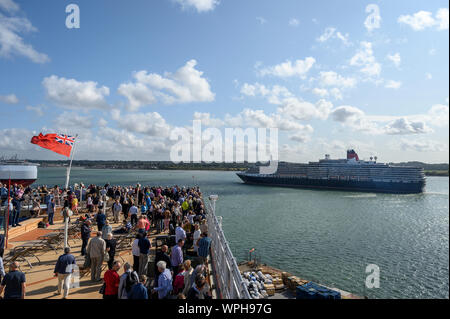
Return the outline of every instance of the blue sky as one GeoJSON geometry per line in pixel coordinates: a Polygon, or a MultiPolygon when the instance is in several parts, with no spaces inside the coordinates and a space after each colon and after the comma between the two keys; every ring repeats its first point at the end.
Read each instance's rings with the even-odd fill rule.
{"type": "Polygon", "coordinates": [[[56,132],[80,135],[76,159],[125,159],[156,160],[167,159],[171,146],[170,133],[178,128],[192,126],[192,119],[202,119],[202,127],[278,127],[280,158],[298,162],[315,160],[327,153],[341,158],[349,146],[355,148],[364,159],[376,154],[381,161],[403,161],[448,162],[448,92],[449,66],[448,1],[352,1],[194,0],[124,1],[115,0],[77,1],[34,1],[0,0],[0,146],[0,154],[6,156],[15,154],[30,159],[64,159],[60,156],[29,143],[32,134],[56,132]],[[66,6],[73,3],[80,7],[80,29],[66,28],[66,6]],[[365,12],[369,4],[377,5],[379,25],[367,24],[365,19],[375,11],[365,12]]]}

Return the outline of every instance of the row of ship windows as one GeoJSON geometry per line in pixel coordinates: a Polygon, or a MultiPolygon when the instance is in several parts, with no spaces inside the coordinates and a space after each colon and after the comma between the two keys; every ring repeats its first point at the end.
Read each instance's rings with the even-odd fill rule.
{"type": "MultiPolygon", "coordinates": [[[[392,182],[419,182],[424,180],[420,178],[408,178],[407,181],[403,178],[395,178],[393,177],[385,178],[379,179],[381,178],[358,177],[354,176],[329,176],[325,177],[317,176],[303,176],[304,178],[311,179],[321,179],[334,180],[332,179],[339,180],[348,180],[369,181],[392,182]]],[[[297,175],[298,176],[290,175],[291,176],[278,175],[272,176],[274,175],[263,175],[255,174],[255,176],[266,177],[290,178],[294,179],[300,177],[297,175]]]]}
{"type": "Polygon", "coordinates": [[[414,173],[410,172],[396,172],[386,171],[382,172],[366,171],[351,171],[329,170],[325,171],[313,170],[302,171],[286,170],[282,170],[278,169],[277,174],[305,174],[309,175],[313,174],[326,175],[349,175],[347,176],[360,175],[364,176],[370,175],[374,175],[381,176],[379,175],[388,176],[424,176],[423,172],[418,172],[414,173]]]}

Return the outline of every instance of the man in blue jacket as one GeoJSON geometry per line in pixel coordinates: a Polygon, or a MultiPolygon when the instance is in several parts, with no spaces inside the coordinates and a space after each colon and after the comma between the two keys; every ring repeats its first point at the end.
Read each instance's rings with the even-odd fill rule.
{"type": "Polygon", "coordinates": [[[139,278],[139,282],[134,285],[133,286],[131,290],[128,294],[128,299],[148,299],[148,291],[146,287],[145,286],[145,282],[147,281],[147,277],[145,275],[141,275],[139,278]]]}
{"type": "Polygon", "coordinates": [[[97,227],[98,225],[98,231],[102,231],[102,230],[106,223],[106,215],[101,211],[99,211],[96,217],[97,227]]]}
{"type": "Polygon", "coordinates": [[[24,199],[23,197],[19,198],[19,196],[15,195],[12,201],[13,206],[14,208],[12,216],[12,220],[11,223],[12,227],[21,226],[19,223],[19,219],[21,208],[21,203],[24,199]]]}
{"type": "Polygon", "coordinates": [[[91,221],[89,220],[87,220],[82,224],[81,229],[81,235],[82,243],[81,252],[81,256],[85,256],[86,254],[86,248],[88,244],[88,242],[91,236],[91,229],[90,224],[91,226],[91,221]]]}
{"type": "Polygon", "coordinates": [[[166,268],[166,263],[162,260],[157,263],[158,271],[161,273],[158,278],[158,287],[154,287],[152,291],[152,293],[157,292],[158,294],[158,299],[167,299],[170,297],[170,293],[172,290],[172,276],[170,270],[166,268]]]}
{"type": "Polygon", "coordinates": [[[70,284],[71,280],[71,276],[75,269],[76,263],[74,256],[70,254],[70,248],[68,247],[64,249],[64,254],[59,257],[55,266],[54,273],[55,277],[58,277],[58,294],[61,294],[62,286],[64,286],[64,292],[63,299],[66,299],[69,293],[70,284]]]}
{"type": "Polygon", "coordinates": [[[55,211],[55,205],[54,198],[52,197],[48,200],[47,205],[47,207],[48,221],[50,225],[52,225],[54,224],[53,220],[55,211]]]}
{"type": "Polygon", "coordinates": [[[141,275],[146,275],[148,270],[148,257],[150,253],[151,243],[144,233],[144,235],[140,238],[142,239],[139,239],[138,246],[140,250],[139,263],[139,267],[138,274],[141,275]]]}

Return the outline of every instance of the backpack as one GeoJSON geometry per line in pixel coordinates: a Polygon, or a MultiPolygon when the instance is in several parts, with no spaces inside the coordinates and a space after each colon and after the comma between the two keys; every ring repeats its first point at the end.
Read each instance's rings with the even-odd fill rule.
{"type": "Polygon", "coordinates": [[[180,273],[175,276],[174,284],[173,282],[174,293],[179,293],[182,289],[183,291],[184,285],[184,277],[183,272],[180,273]]]}
{"type": "Polygon", "coordinates": [[[38,224],[38,228],[47,228],[47,226],[44,222],[40,221],[38,224]]]}
{"type": "Polygon", "coordinates": [[[135,283],[136,284],[138,281],[136,277],[134,272],[132,272],[128,274],[125,281],[125,290],[126,290],[128,294],[135,283]]]}

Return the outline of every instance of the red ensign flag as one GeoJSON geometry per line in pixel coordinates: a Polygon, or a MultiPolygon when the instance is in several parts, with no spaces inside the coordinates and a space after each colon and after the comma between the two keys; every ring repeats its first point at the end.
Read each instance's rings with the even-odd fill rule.
{"type": "Polygon", "coordinates": [[[44,135],[40,132],[39,136],[32,136],[31,143],[35,144],[52,151],[65,156],[70,157],[71,151],[74,144],[75,138],[71,136],[60,134],[48,134],[44,135]]]}

